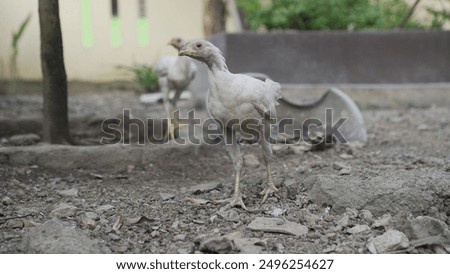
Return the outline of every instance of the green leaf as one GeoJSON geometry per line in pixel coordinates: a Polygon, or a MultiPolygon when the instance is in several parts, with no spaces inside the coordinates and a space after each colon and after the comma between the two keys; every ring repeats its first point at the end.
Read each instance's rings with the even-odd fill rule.
{"type": "Polygon", "coordinates": [[[32,14],[30,13],[24,20],[19,27],[19,28],[16,32],[12,34],[12,43],[13,55],[17,56],[16,55],[18,54],[18,44],[30,20],[31,20],[32,14]]]}

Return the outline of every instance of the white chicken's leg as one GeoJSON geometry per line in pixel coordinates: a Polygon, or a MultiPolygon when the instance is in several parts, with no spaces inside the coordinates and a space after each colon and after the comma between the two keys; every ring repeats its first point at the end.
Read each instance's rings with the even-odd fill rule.
{"type": "Polygon", "coordinates": [[[172,121],[172,106],[169,99],[169,93],[170,91],[168,87],[167,80],[165,77],[160,79],[159,83],[162,91],[163,99],[163,104],[167,119],[167,130],[164,135],[164,140],[169,140],[169,141],[174,139],[174,127],[172,121]]]}
{"type": "Polygon", "coordinates": [[[232,159],[235,170],[235,177],[234,192],[232,197],[228,199],[216,201],[217,202],[229,202],[232,207],[239,205],[242,209],[248,210],[243,201],[242,196],[240,189],[240,176],[243,164],[243,160],[242,155],[240,151],[239,143],[235,139],[235,133],[233,130],[226,128],[226,137],[225,141],[227,150],[228,150],[229,154],[232,159]]]}
{"type": "MultiPolygon", "coordinates": [[[[179,121],[174,116],[170,123],[168,129],[169,139],[170,137],[172,141],[173,140],[175,139],[175,130],[179,128],[179,121]]],[[[173,115],[175,110],[176,110],[176,106],[177,102],[181,96],[182,90],[181,91],[177,89],[176,88],[174,95],[173,99],[172,97],[171,108],[171,116],[173,115]]]]}
{"type": "Polygon", "coordinates": [[[267,185],[265,189],[260,193],[260,195],[264,195],[263,198],[262,203],[264,203],[269,195],[278,191],[278,190],[275,186],[272,179],[272,172],[270,162],[272,154],[271,144],[266,141],[267,140],[263,140],[259,143],[261,143],[263,154],[263,156],[266,168],[267,176],[267,185]]]}

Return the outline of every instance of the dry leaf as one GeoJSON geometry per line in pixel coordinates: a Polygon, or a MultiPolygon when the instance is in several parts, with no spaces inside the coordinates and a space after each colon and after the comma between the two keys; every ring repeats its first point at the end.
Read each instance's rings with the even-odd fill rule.
{"type": "Polygon", "coordinates": [[[128,225],[133,225],[142,223],[147,222],[154,222],[154,220],[152,219],[150,219],[145,216],[139,216],[141,217],[127,218],[125,222],[128,225]]]}
{"type": "Polygon", "coordinates": [[[196,205],[203,205],[208,203],[211,201],[204,199],[200,198],[196,198],[186,197],[185,200],[192,203],[196,205]]]}

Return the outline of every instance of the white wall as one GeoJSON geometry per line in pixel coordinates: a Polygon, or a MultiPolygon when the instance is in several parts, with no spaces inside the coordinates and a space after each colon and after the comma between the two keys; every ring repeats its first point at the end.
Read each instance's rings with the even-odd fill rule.
{"type": "MultiPolygon", "coordinates": [[[[158,56],[166,54],[175,55],[176,51],[166,43],[174,36],[180,36],[189,39],[199,38],[203,37],[203,0],[147,0],[147,16],[149,20],[149,28],[150,44],[144,48],[139,46],[137,40],[137,28],[138,0],[119,0],[119,15],[122,26],[122,46],[118,48],[112,48],[110,41],[110,23],[111,15],[110,0],[91,0],[94,44],[92,48],[84,48],[81,43],[81,4],[79,0],[61,0],[60,5],[60,14],[62,29],[66,70],[69,79],[91,80],[96,81],[108,81],[128,78],[129,74],[116,68],[119,65],[131,65],[135,63],[153,63],[158,56]]],[[[17,30],[20,24],[31,11],[33,17],[20,42],[19,48],[18,65],[20,76],[27,79],[37,79],[41,78],[39,39],[38,0],[0,0],[0,77],[9,77],[8,65],[11,52],[11,33],[17,30]]]]}

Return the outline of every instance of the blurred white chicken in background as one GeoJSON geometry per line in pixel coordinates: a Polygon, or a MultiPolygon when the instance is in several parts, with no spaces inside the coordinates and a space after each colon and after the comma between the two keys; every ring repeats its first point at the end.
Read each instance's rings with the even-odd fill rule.
{"type": "MultiPolygon", "coordinates": [[[[176,108],[176,104],[180,97],[182,92],[186,89],[194,78],[197,70],[197,68],[193,60],[187,57],[179,56],[161,56],[156,63],[155,68],[158,77],[159,85],[162,93],[164,108],[168,121],[167,131],[165,137],[170,140],[175,138],[175,130],[178,126],[176,121],[172,118],[173,113],[176,108]],[[168,97],[173,90],[174,94],[172,98],[168,97]]],[[[179,51],[185,44],[185,41],[181,38],[177,37],[170,40],[168,44],[171,45],[179,51]]]]}

